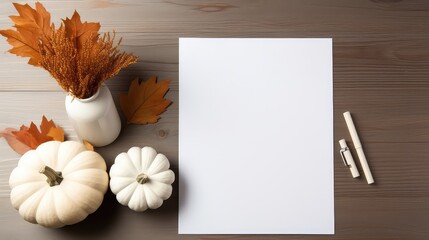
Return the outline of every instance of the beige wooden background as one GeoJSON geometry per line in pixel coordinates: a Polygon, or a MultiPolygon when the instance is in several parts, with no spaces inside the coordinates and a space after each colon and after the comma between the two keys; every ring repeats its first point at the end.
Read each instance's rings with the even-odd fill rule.
{"type": "MultiPolygon", "coordinates": [[[[118,204],[109,191],[101,208],[82,223],[56,230],[48,229],[25,222],[11,206],[9,200],[8,176],[20,157],[9,148],[4,140],[0,138],[0,239],[378,239],[429,239],[429,1],[370,0],[234,0],[204,1],[154,0],[147,1],[129,0],[94,0],[42,1],[56,23],[62,18],[71,16],[74,9],[78,9],[84,20],[101,22],[103,31],[115,30],[123,38],[123,49],[137,54],[140,58],[138,63],[122,72],[108,83],[115,98],[128,87],[130,80],[136,77],[145,79],[154,74],[173,80],[167,97],[175,101],[157,124],[142,126],[124,126],[119,139],[111,145],[95,150],[103,155],[110,166],[117,154],[135,145],[149,145],[166,154],[172,162],[172,169],[178,174],[178,37],[332,37],[334,42],[334,99],[335,139],[345,138],[351,140],[341,114],[347,110],[352,111],[376,181],[376,185],[368,186],[364,179],[352,179],[349,171],[343,165],[338,154],[335,154],[335,200],[336,236],[296,236],[182,235],[177,235],[178,190],[175,182],[173,196],[159,210],[136,213],[118,204]]],[[[4,52],[9,48],[4,39],[0,39],[0,128],[15,127],[34,121],[39,122],[43,114],[53,119],[64,128],[69,139],[75,139],[76,135],[68,122],[64,108],[64,94],[46,72],[26,64],[26,60],[4,52]]],[[[15,13],[10,0],[1,0],[0,5],[0,29],[10,28],[11,23],[7,16],[15,13]]],[[[339,150],[336,142],[335,153],[339,150]]]]}

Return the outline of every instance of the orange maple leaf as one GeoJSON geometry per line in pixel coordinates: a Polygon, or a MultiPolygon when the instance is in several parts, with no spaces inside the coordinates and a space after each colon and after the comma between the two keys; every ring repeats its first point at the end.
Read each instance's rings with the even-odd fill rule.
{"type": "Polygon", "coordinates": [[[78,50],[82,49],[83,44],[90,38],[93,42],[96,42],[98,38],[98,32],[101,26],[99,22],[86,22],[82,23],[80,17],[79,12],[75,11],[71,19],[67,18],[63,19],[66,35],[69,38],[74,42],[76,47],[78,50]]]}
{"type": "Polygon", "coordinates": [[[24,125],[22,125],[19,131],[13,132],[17,140],[18,140],[30,147],[32,149],[36,149],[40,144],[51,140],[51,138],[45,135],[42,135],[39,131],[36,125],[32,122],[31,123],[29,128],[24,125]]]}
{"type": "Polygon", "coordinates": [[[45,116],[44,117],[43,115],[42,120],[40,127],[41,131],[40,135],[42,136],[46,135],[50,140],[54,140],[63,142],[64,140],[64,132],[62,128],[56,126],[52,119],[49,122],[45,116]]]}
{"type": "Polygon", "coordinates": [[[172,101],[164,98],[165,95],[169,89],[170,80],[163,80],[157,83],[157,77],[153,75],[150,79],[140,84],[139,83],[138,79],[133,80],[129,88],[128,94],[121,94],[119,99],[121,108],[129,124],[140,124],[155,123],[160,119],[159,115],[165,111],[168,106],[172,103],[172,101]]]}
{"type": "Polygon", "coordinates": [[[13,3],[20,16],[10,16],[11,20],[15,23],[16,30],[0,30],[0,34],[7,38],[8,43],[13,46],[9,51],[9,52],[22,57],[30,57],[29,64],[36,66],[40,66],[41,56],[39,46],[39,41],[45,40],[49,38],[52,31],[55,27],[50,21],[50,13],[45,9],[41,3],[36,2],[34,10],[29,4],[22,5],[17,3],[13,3]]]}
{"type": "Polygon", "coordinates": [[[8,143],[11,148],[18,153],[22,154],[31,149],[35,149],[41,144],[45,142],[53,140],[60,141],[64,141],[64,132],[62,128],[55,125],[55,124],[52,120],[48,121],[44,115],[40,126],[40,131],[32,121],[29,127],[22,125],[19,130],[11,128],[7,128],[0,132],[0,137],[4,137],[8,143]]]}

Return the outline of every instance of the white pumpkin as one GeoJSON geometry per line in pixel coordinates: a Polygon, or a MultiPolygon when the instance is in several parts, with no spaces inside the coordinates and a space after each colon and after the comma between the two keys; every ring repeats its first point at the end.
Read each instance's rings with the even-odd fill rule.
{"type": "Polygon", "coordinates": [[[62,142],[56,141],[52,141],[41,144],[37,149],[26,152],[19,161],[17,166],[10,175],[9,184],[11,188],[11,202],[13,206],[26,221],[39,224],[46,227],[56,228],[77,223],[86,218],[88,214],[92,213],[101,205],[103,198],[108,186],[108,178],[105,161],[98,153],[92,151],[88,151],[82,143],[71,141],[62,142]]]}
{"type": "Polygon", "coordinates": [[[158,208],[162,205],[164,200],[168,199],[171,196],[172,190],[171,184],[175,181],[175,176],[172,170],[169,170],[170,165],[168,160],[164,154],[157,154],[154,148],[148,147],[141,148],[137,147],[131,147],[127,153],[122,153],[117,156],[110,170],[110,189],[115,194],[117,199],[122,205],[126,206],[135,211],[144,211],[149,208],[154,209],[158,208]]]}

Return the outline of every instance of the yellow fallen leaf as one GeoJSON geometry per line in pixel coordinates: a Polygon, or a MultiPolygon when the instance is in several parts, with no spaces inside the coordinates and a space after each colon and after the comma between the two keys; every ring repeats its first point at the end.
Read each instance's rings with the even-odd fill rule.
{"type": "Polygon", "coordinates": [[[83,143],[87,150],[92,151],[94,151],[94,149],[93,145],[86,140],[82,140],[83,143]]]}

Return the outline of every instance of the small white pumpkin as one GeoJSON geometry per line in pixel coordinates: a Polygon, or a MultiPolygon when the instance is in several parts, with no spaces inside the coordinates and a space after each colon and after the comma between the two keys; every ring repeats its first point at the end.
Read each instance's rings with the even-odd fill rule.
{"type": "Polygon", "coordinates": [[[56,141],[52,141],[41,144],[37,149],[26,152],[19,161],[17,166],[12,172],[9,179],[9,183],[11,190],[11,202],[13,206],[26,221],[39,224],[46,227],[57,228],[67,225],[74,224],[83,220],[91,213],[98,209],[102,202],[103,198],[108,186],[108,178],[105,161],[98,153],[92,151],[88,151],[82,143],[71,141],[62,142],[56,141]]]}
{"type": "Polygon", "coordinates": [[[122,205],[126,206],[135,211],[144,211],[149,208],[154,209],[158,208],[162,205],[164,200],[168,199],[171,195],[172,191],[172,184],[176,178],[173,171],[169,169],[170,165],[168,160],[164,154],[157,154],[154,148],[148,147],[141,148],[137,147],[131,147],[127,153],[123,152],[116,157],[115,161],[110,170],[110,189],[115,194],[117,199],[122,205]]]}

